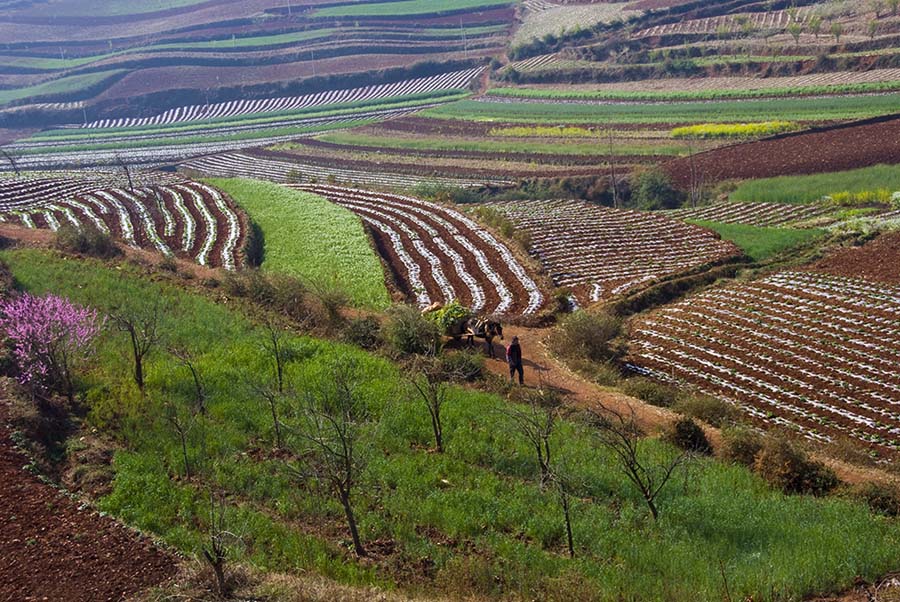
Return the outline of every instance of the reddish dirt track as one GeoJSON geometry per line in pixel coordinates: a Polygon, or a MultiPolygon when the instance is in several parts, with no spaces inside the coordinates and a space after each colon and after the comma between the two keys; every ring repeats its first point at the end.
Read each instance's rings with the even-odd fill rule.
{"type": "Polygon", "coordinates": [[[108,518],[104,518],[89,510],[80,510],[78,503],[23,470],[27,460],[13,445],[10,438],[7,401],[0,401],[0,532],[0,602],[54,601],[59,602],[102,602],[123,600],[174,575],[175,559],[159,550],[150,542],[108,518]]]}
{"type": "MultiPolygon", "coordinates": [[[[703,174],[707,183],[733,179],[742,179],[818,173],[845,170],[875,165],[900,163],[900,115],[878,120],[873,120],[730,146],[694,155],[697,173],[703,174]]],[[[663,165],[679,186],[686,187],[690,181],[690,163],[688,159],[677,159],[663,165]]]]}

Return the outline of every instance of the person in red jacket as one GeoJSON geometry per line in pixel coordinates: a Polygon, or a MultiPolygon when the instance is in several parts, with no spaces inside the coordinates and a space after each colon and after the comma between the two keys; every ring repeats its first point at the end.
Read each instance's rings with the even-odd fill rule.
{"type": "Polygon", "coordinates": [[[514,336],[510,344],[506,350],[506,358],[509,366],[510,378],[512,382],[516,372],[518,372],[518,379],[520,385],[524,384],[524,372],[523,367],[522,352],[518,337],[514,336]]]}

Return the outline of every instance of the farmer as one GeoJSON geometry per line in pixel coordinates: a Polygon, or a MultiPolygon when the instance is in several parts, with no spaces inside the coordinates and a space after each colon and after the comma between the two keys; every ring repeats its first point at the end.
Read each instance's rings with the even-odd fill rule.
{"type": "Polygon", "coordinates": [[[512,383],[515,373],[518,372],[519,385],[524,385],[524,375],[522,353],[518,337],[514,336],[510,344],[506,350],[506,358],[509,366],[510,380],[512,383]]]}

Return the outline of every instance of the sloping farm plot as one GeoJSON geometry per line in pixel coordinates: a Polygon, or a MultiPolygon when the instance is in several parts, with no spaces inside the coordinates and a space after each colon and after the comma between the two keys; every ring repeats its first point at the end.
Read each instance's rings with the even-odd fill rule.
{"type": "Polygon", "coordinates": [[[347,184],[362,183],[372,186],[399,187],[413,187],[422,183],[467,187],[495,184],[502,185],[506,181],[494,178],[474,179],[465,176],[451,177],[430,174],[394,173],[388,172],[384,164],[368,161],[337,162],[333,161],[305,161],[300,156],[295,160],[281,160],[244,152],[235,152],[192,159],[181,164],[181,168],[211,176],[228,178],[237,177],[268,180],[282,183],[302,181],[333,181],[347,184]]]}
{"type": "Polygon", "coordinates": [[[252,100],[237,100],[214,104],[186,106],[169,110],[152,117],[111,119],[92,122],[83,127],[89,128],[107,128],[142,127],[196,121],[290,112],[321,106],[364,102],[396,97],[419,95],[442,91],[465,89],[473,78],[477,77],[484,69],[482,67],[394,83],[339,90],[334,90],[299,96],[252,100]]]}
{"type": "Polygon", "coordinates": [[[108,233],[134,247],[154,250],[166,256],[187,258],[201,265],[235,269],[239,262],[238,256],[245,236],[243,222],[231,202],[215,189],[203,184],[174,178],[132,189],[82,180],[39,178],[0,178],[0,222],[17,224],[32,228],[46,228],[56,231],[65,223],[78,227],[86,224],[108,233]]]}
{"type": "Polygon", "coordinates": [[[490,205],[507,217],[515,226],[528,232],[531,238],[531,252],[546,268],[556,286],[570,288],[579,303],[585,304],[614,296],[651,281],[739,255],[740,251],[731,243],[723,241],[713,232],[652,213],[607,208],[579,201],[517,201],[509,203],[495,203],[490,205]]]}
{"type": "Polygon", "coordinates": [[[717,202],[706,206],[694,208],[684,208],[666,212],[669,216],[681,219],[697,220],[765,227],[781,227],[821,217],[832,211],[824,206],[757,202],[717,202]]]}
{"type": "Polygon", "coordinates": [[[642,317],[633,324],[630,360],[637,370],[667,380],[684,383],[733,403],[762,424],[768,423],[793,429],[812,439],[830,440],[839,435],[853,437],[883,452],[900,449],[900,373],[896,370],[900,357],[900,286],[827,274],[793,271],[769,276],[754,282],[732,284],[714,288],[642,317]]]}
{"type": "Polygon", "coordinates": [[[535,313],[544,305],[545,298],[529,271],[506,245],[469,218],[450,208],[406,196],[389,195],[339,187],[313,185],[300,188],[324,197],[358,215],[373,233],[378,250],[390,268],[400,289],[424,308],[435,301],[447,303],[455,299],[479,313],[505,315],[527,315],[535,313]]]}
{"type": "MultiPolygon", "coordinates": [[[[710,183],[731,179],[771,178],[775,176],[826,173],[900,162],[900,118],[891,116],[863,122],[848,124],[724,147],[696,154],[692,159],[676,159],[663,165],[678,186],[689,186],[691,170],[702,175],[710,183]]],[[[893,99],[896,104],[897,94],[889,94],[877,98],[893,99]]]]}

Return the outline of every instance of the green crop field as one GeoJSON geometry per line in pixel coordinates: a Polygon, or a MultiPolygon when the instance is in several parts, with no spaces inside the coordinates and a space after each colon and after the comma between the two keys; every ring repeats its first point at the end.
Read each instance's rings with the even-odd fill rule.
{"type": "Polygon", "coordinates": [[[814,121],[858,119],[896,112],[900,96],[895,93],[875,96],[856,96],[800,99],[794,98],[738,101],[665,103],[661,104],[598,104],[594,105],[528,102],[489,102],[465,100],[426,110],[421,115],[431,118],[497,122],[552,123],[685,123],[766,121],[774,116],[787,121],[814,121]]]}
{"type": "MultiPolygon", "coordinates": [[[[489,394],[453,387],[444,410],[446,453],[431,453],[428,415],[408,393],[396,366],[381,357],[335,343],[286,335],[291,351],[286,377],[303,391],[341,366],[360,376],[359,393],[370,413],[361,430],[366,465],[353,498],[363,542],[391,541],[399,564],[355,563],[329,532],[343,533],[340,505],[320,489],[298,484],[283,467],[280,454],[270,453],[273,435],[268,407],[242,383],[270,378],[271,366],[260,350],[263,332],[235,311],[165,285],[137,279],[131,268],[109,269],[96,262],[65,260],[45,252],[24,250],[0,252],[21,287],[35,293],[54,292],[107,311],[122,299],[171,299],[172,306],[163,325],[164,336],[192,351],[206,386],[208,413],[196,416],[186,446],[193,477],[186,480],[180,442],[165,416],[164,399],[177,404],[189,404],[190,374],[176,369],[163,351],[149,357],[145,397],[131,385],[124,337],[103,337],[95,365],[82,380],[91,425],[123,444],[115,456],[113,490],[99,501],[104,510],[190,554],[199,554],[209,486],[228,495],[228,526],[241,536],[228,557],[271,571],[300,572],[315,571],[345,583],[424,588],[449,597],[567,599],[574,592],[590,600],[716,600],[725,597],[725,581],[732,599],[793,600],[850,587],[857,579],[872,579],[899,567],[900,525],[872,514],[863,506],[843,499],[788,496],[772,490],[746,469],[699,457],[663,492],[659,522],[653,522],[639,497],[616,470],[613,459],[595,446],[588,428],[563,420],[553,440],[555,458],[565,459],[579,490],[571,503],[577,558],[564,555],[565,532],[555,493],[539,488],[531,447],[511,429],[500,410],[510,402],[489,394]],[[404,568],[427,558],[432,576],[411,586],[404,568]]],[[[654,440],[644,442],[642,454],[668,456],[672,449],[654,440]]]]}
{"type": "Polygon", "coordinates": [[[800,203],[814,202],[824,196],[842,192],[861,192],[882,189],[900,191],[900,165],[879,165],[871,167],[847,171],[801,176],[786,176],[742,181],[730,195],[732,201],[800,203]]]}
{"type": "MultiPolygon", "coordinates": [[[[327,142],[344,145],[367,146],[392,149],[450,151],[472,151],[492,153],[510,153],[592,155],[601,156],[608,155],[610,151],[608,144],[557,141],[551,142],[540,141],[536,142],[511,139],[507,140],[467,140],[443,138],[398,138],[342,132],[320,136],[319,139],[327,142]]],[[[616,142],[613,146],[613,152],[619,155],[677,155],[686,151],[683,147],[675,145],[656,144],[652,142],[640,143],[633,142],[629,143],[616,142]]]]}
{"type": "Polygon", "coordinates": [[[436,14],[468,10],[483,9],[502,6],[507,6],[513,4],[515,0],[442,0],[439,4],[431,0],[397,0],[399,1],[348,4],[315,10],[313,16],[318,18],[341,17],[364,17],[397,16],[431,14],[436,14]]]}
{"type": "Polygon", "coordinates": [[[738,224],[730,224],[697,220],[687,220],[688,222],[710,229],[718,233],[723,239],[731,241],[741,248],[748,257],[755,261],[761,261],[785,251],[810,242],[822,237],[827,233],[823,230],[813,229],[797,229],[760,227],[738,224]]]}
{"type": "Polygon", "coordinates": [[[357,216],[323,198],[262,181],[235,179],[211,179],[209,183],[230,195],[262,230],[265,242],[263,270],[291,275],[315,285],[337,286],[344,291],[355,306],[376,309],[387,307],[390,300],[384,281],[384,273],[380,262],[357,216]]]}

